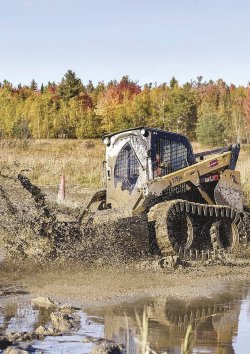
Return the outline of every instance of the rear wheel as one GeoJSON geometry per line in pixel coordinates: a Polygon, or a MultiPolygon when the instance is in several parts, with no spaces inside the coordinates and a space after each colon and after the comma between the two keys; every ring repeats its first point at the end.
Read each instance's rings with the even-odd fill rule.
{"type": "Polygon", "coordinates": [[[223,249],[232,252],[239,250],[241,244],[244,243],[245,235],[245,231],[243,227],[241,227],[241,223],[236,224],[234,221],[227,218],[223,218],[213,223],[210,229],[210,233],[212,246],[214,250],[218,250],[223,249]]]}

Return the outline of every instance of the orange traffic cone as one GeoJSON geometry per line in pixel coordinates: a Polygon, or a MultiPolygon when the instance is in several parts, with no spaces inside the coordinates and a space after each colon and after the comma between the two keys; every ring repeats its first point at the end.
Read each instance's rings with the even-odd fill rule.
{"type": "Polygon", "coordinates": [[[60,185],[59,186],[58,194],[57,199],[59,202],[63,202],[65,199],[65,177],[63,172],[62,172],[60,185]]]}

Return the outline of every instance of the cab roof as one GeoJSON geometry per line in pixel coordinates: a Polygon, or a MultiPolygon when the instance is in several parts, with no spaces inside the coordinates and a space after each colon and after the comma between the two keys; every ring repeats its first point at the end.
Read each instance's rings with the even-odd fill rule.
{"type": "Polygon", "coordinates": [[[187,137],[181,134],[164,130],[162,129],[145,126],[138,126],[140,127],[131,128],[116,132],[109,134],[104,135],[102,138],[102,140],[106,138],[110,138],[115,135],[126,132],[138,130],[144,129],[151,132],[158,132],[164,134],[169,134],[186,138],[188,141],[187,137]]]}

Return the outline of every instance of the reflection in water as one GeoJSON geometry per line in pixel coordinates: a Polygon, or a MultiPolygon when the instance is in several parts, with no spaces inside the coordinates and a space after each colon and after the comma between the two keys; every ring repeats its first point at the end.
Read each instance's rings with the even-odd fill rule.
{"type": "Polygon", "coordinates": [[[250,288],[248,291],[248,295],[246,299],[242,301],[241,305],[241,309],[238,323],[238,332],[237,337],[234,338],[234,342],[233,346],[235,350],[235,353],[249,353],[250,351],[250,315],[249,311],[250,307],[250,288]]]}
{"type": "MultiPolygon", "coordinates": [[[[246,348],[250,348],[250,286],[246,284],[234,284],[225,293],[217,295],[210,299],[202,299],[186,301],[182,300],[157,298],[140,300],[133,303],[124,303],[117,305],[89,309],[84,312],[78,311],[81,318],[81,328],[71,335],[65,335],[58,337],[47,337],[42,341],[32,341],[32,346],[38,350],[44,350],[49,353],[62,353],[66,352],[83,353],[89,353],[93,345],[87,341],[103,337],[125,345],[127,354],[140,354],[141,346],[138,340],[143,341],[144,336],[144,345],[148,343],[151,349],[158,353],[166,352],[170,354],[185,353],[215,353],[219,354],[242,353],[247,353],[246,348]]],[[[0,297],[0,335],[7,332],[20,331],[29,331],[49,322],[51,309],[33,307],[27,302],[18,303],[14,301],[10,302],[6,301],[2,305],[0,297]]]]}
{"type": "MultiPolygon", "coordinates": [[[[244,312],[248,322],[250,318],[247,318],[250,301],[248,295],[248,288],[246,285],[240,286],[235,284],[235,288],[231,287],[228,292],[218,295],[213,298],[188,301],[172,299],[172,300],[157,299],[140,301],[132,304],[124,304],[89,311],[104,318],[104,325],[105,337],[127,345],[127,353],[132,354],[141,352],[137,339],[141,337],[140,329],[136,317],[136,312],[142,320],[145,310],[148,316],[149,326],[147,334],[151,349],[158,353],[165,352],[172,354],[182,353],[185,347],[187,353],[216,353],[220,354],[241,353],[246,353],[246,351],[237,351],[234,342],[240,341],[238,335],[238,327],[240,312],[244,312]]],[[[248,341],[248,347],[250,344],[250,323],[247,331],[248,341]]]]}

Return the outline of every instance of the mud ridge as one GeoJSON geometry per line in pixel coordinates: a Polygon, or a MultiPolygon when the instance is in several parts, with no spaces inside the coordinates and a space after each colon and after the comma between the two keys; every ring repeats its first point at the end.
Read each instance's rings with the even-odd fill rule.
{"type": "Polygon", "coordinates": [[[97,261],[102,264],[120,262],[147,255],[148,249],[135,238],[131,237],[130,232],[131,227],[140,229],[141,220],[137,218],[133,225],[128,217],[120,212],[115,212],[103,211],[100,218],[100,212],[89,212],[82,217],[84,200],[80,203],[57,203],[56,198],[52,199],[50,194],[45,192],[41,188],[34,185],[27,176],[20,173],[16,177],[0,175],[0,200],[1,204],[0,217],[0,239],[2,235],[6,249],[7,258],[14,259],[34,259],[41,262],[59,257],[67,259],[74,259],[78,261],[91,263],[97,261]]]}

